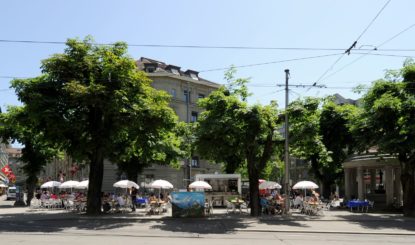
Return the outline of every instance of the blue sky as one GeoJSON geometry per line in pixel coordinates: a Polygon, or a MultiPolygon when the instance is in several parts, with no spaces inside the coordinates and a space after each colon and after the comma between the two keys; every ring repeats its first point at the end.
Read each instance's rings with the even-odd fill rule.
{"type": "MultiPolygon", "coordinates": [[[[0,40],[64,41],[68,38],[82,38],[91,34],[98,43],[111,43],[117,41],[123,41],[132,44],[274,47],[287,48],[339,48],[341,51],[329,50],[308,51],[302,50],[248,50],[129,47],[129,53],[135,60],[142,56],[152,58],[180,66],[184,69],[191,69],[199,71],[227,67],[233,64],[237,66],[332,54],[339,54],[322,58],[239,68],[237,77],[251,77],[250,91],[254,94],[250,99],[250,103],[268,104],[270,100],[277,100],[281,108],[285,105],[283,88],[274,86],[285,82],[284,69],[290,69],[291,75],[290,84],[311,84],[317,81],[319,85],[337,88],[292,88],[290,100],[303,96],[322,96],[330,94],[339,93],[349,98],[359,98],[349,89],[359,84],[368,84],[384,75],[385,69],[398,69],[406,58],[401,57],[379,56],[372,54],[384,54],[404,56],[415,56],[415,51],[377,51],[362,58],[326,79],[319,79],[359,36],[387,1],[383,0],[353,0],[343,1],[321,0],[264,1],[224,0],[196,1],[186,0],[166,1],[110,0],[78,0],[66,1],[46,0],[28,1],[0,1],[0,40]]],[[[0,42],[0,106],[4,109],[7,104],[19,104],[13,91],[8,89],[10,79],[5,77],[28,77],[40,75],[40,62],[51,55],[63,51],[65,45],[8,43],[0,42]]],[[[407,0],[392,0],[358,41],[356,48],[368,48],[379,45],[401,31],[415,23],[413,12],[415,1],[407,0]]],[[[415,27],[383,45],[380,49],[414,49],[415,27]]],[[[358,58],[361,51],[354,49],[350,55],[345,55],[327,72],[328,76],[358,58]]],[[[223,83],[224,70],[219,71],[201,72],[200,76],[218,83],[223,83]]]]}

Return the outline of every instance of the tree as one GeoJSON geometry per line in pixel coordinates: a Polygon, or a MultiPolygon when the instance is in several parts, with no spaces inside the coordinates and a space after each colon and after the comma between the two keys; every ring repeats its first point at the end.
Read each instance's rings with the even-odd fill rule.
{"type": "Polygon", "coordinates": [[[323,196],[327,197],[330,195],[331,187],[335,182],[342,178],[343,174],[342,162],[352,153],[353,138],[349,128],[349,124],[351,120],[356,113],[356,107],[352,105],[338,105],[334,103],[331,96],[323,100],[315,98],[309,97],[302,100],[298,100],[291,103],[289,107],[290,119],[290,144],[292,154],[299,158],[310,162],[311,166],[310,170],[317,180],[323,184],[323,196]],[[323,102],[322,107],[319,106],[323,102]]]}
{"type": "Polygon", "coordinates": [[[174,113],[170,114],[164,113],[162,118],[158,118],[159,124],[136,128],[132,127],[129,134],[126,134],[127,137],[117,143],[119,151],[114,152],[111,157],[112,161],[117,163],[120,173],[124,172],[129,180],[137,182],[138,174],[142,172],[143,169],[153,164],[168,165],[178,167],[178,158],[184,156],[183,144],[183,140],[180,136],[183,130],[182,127],[184,127],[183,123],[176,124],[171,122],[177,122],[177,117],[174,113]]]}
{"type": "Polygon", "coordinates": [[[354,139],[350,130],[349,127],[358,110],[356,106],[349,104],[341,105],[335,104],[331,98],[327,98],[324,102],[323,106],[321,110],[319,122],[320,126],[320,135],[322,135],[322,141],[327,150],[330,152],[331,160],[319,167],[319,169],[324,177],[320,180],[323,185],[323,196],[328,197],[331,193],[330,187],[338,181],[341,180],[344,175],[342,163],[353,153],[354,139]]]}
{"type": "Polygon", "coordinates": [[[238,81],[242,86],[236,86],[238,90],[230,90],[223,87],[212,93],[206,98],[200,101],[200,106],[207,110],[200,114],[199,125],[196,134],[196,139],[197,148],[201,156],[215,161],[238,166],[246,162],[248,171],[250,190],[251,216],[260,216],[258,181],[259,177],[276,148],[276,143],[279,137],[278,128],[278,112],[275,104],[264,106],[258,105],[248,106],[245,101],[247,93],[243,86],[246,81],[240,80],[238,81]]]}
{"type": "Polygon", "coordinates": [[[117,151],[115,142],[119,142],[123,140],[131,127],[151,127],[156,124],[164,122],[158,121],[166,115],[170,114],[172,109],[168,107],[169,96],[164,92],[155,90],[150,86],[151,80],[147,78],[145,74],[136,69],[135,61],[127,55],[127,44],[119,42],[108,46],[94,45],[90,37],[83,41],[68,39],[67,46],[63,54],[56,54],[42,62],[42,75],[31,79],[18,79],[11,82],[19,98],[25,105],[30,116],[33,120],[35,128],[42,132],[46,138],[62,145],[62,149],[79,161],[84,161],[90,164],[89,183],[87,202],[87,214],[101,214],[101,191],[103,175],[103,159],[110,157],[111,153],[117,151]]]}
{"type": "Polygon", "coordinates": [[[320,99],[309,97],[302,100],[298,100],[291,102],[288,108],[290,131],[290,142],[289,140],[291,154],[296,157],[310,162],[311,166],[311,172],[318,180],[323,181],[325,177],[323,169],[326,168],[331,160],[330,155],[322,140],[322,136],[320,133],[320,113],[319,109],[320,99]]]}
{"type": "Polygon", "coordinates": [[[24,163],[23,170],[27,177],[26,182],[28,193],[26,203],[29,206],[38,181],[38,176],[46,164],[59,155],[58,147],[45,139],[44,135],[40,132],[35,131],[32,126],[32,122],[24,107],[8,107],[7,113],[0,113],[0,137],[6,143],[17,141],[23,144],[22,155],[19,160],[24,163]]]}
{"type": "Polygon", "coordinates": [[[397,157],[401,166],[401,179],[403,190],[404,214],[407,216],[415,216],[415,116],[415,93],[414,89],[415,79],[415,64],[407,61],[399,73],[402,81],[396,80],[379,80],[375,82],[367,93],[363,97],[363,109],[360,115],[356,118],[356,122],[352,127],[355,136],[360,150],[373,146],[377,146],[379,153],[388,153],[397,157]]]}
{"type": "MultiPolygon", "coordinates": [[[[249,94],[246,84],[250,81],[247,79],[233,79],[237,69],[231,67],[225,74],[225,79],[227,82],[227,89],[221,88],[217,95],[212,94],[210,103],[202,102],[199,105],[209,111],[209,116],[204,117],[202,128],[217,133],[211,135],[204,133],[197,133],[195,143],[195,150],[200,153],[202,157],[224,164],[224,172],[230,174],[234,173],[244,165],[245,161],[245,155],[237,137],[233,137],[241,133],[238,127],[233,127],[235,123],[235,118],[232,118],[239,108],[247,109],[246,101],[249,94]],[[218,142],[221,142],[220,147],[211,147],[218,142]],[[226,140],[222,139],[226,136],[226,140]]],[[[199,120],[196,132],[201,132],[200,123],[202,122],[199,120]]]]}

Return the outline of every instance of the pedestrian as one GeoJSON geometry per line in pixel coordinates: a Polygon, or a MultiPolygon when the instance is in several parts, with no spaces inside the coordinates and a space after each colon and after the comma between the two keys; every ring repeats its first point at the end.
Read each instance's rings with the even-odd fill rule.
{"type": "Polygon", "coordinates": [[[131,190],[131,195],[132,207],[132,211],[135,211],[136,209],[136,205],[137,189],[134,187],[132,187],[131,190]]]}

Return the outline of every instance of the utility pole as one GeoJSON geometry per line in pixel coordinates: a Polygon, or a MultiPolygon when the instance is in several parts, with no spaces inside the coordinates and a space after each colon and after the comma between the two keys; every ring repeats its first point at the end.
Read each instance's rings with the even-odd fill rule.
{"type": "Polygon", "coordinates": [[[289,185],[290,175],[289,148],[289,128],[288,113],[289,93],[288,84],[290,73],[289,74],[289,69],[286,69],[285,72],[286,76],[285,91],[285,194],[286,192],[285,201],[285,214],[289,214],[290,210],[290,187],[289,185]]]}

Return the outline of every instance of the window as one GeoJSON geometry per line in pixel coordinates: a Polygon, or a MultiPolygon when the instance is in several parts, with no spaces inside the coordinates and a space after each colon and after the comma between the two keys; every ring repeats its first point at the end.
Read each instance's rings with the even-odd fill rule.
{"type": "Polygon", "coordinates": [[[191,114],[191,122],[196,122],[198,118],[198,112],[192,111],[191,114]]]}
{"type": "Polygon", "coordinates": [[[171,94],[173,98],[176,98],[176,90],[175,89],[171,89],[171,94]]]}
{"type": "Polygon", "coordinates": [[[198,95],[199,100],[200,99],[205,98],[205,95],[200,93],[198,95]]]}
{"type": "Polygon", "coordinates": [[[191,93],[190,91],[188,95],[188,91],[186,90],[185,89],[183,95],[184,93],[184,100],[187,104],[187,102],[191,103],[191,99],[190,101],[191,97],[191,93]]]}
{"type": "Polygon", "coordinates": [[[201,167],[199,165],[199,157],[195,156],[193,156],[191,162],[191,167],[197,168],[201,167]]]}
{"type": "Polygon", "coordinates": [[[192,73],[190,75],[192,79],[197,80],[198,80],[198,76],[196,74],[192,73]]]}
{"type": "Polygon", "coordinates": [[[154,66],[146,66],[145,69],[146,72],[149,73],[153,73],[156,69],[156,67],[154,66]]]}
{"type": "Polygon", "coordinates": [[[146,183],[150,183],[150,182],[154,181],[154,174],[149,174],[145,175],[145,181],[146,183]]]}
{"type": "Polygon", "coordinates": [[[172,67],[171,71],[173,74],[180,75],[179,71],[177,69],[173,68],[172,67]]]}

